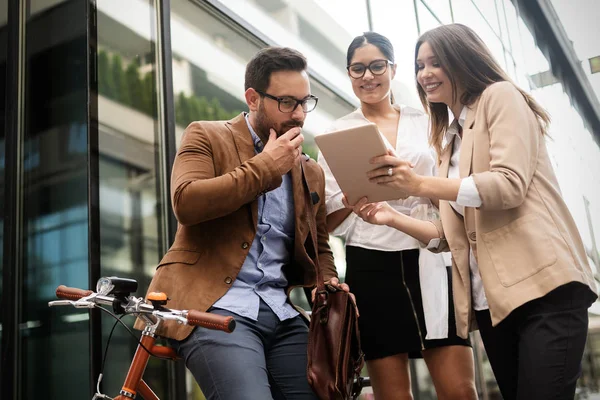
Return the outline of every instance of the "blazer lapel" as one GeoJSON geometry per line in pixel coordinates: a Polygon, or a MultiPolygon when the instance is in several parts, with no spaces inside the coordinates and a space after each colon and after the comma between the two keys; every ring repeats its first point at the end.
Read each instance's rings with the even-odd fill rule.
{"type": "Polygon", "coordinates": [[[464,178],[469,176],[471,171],[472,160],[473,146],[473,134],[472,129],[463,129],[462,137],[462,141],[460,149],[459,172],[460,178],[464,178]]]}
{"type": "Polygon", "coordinates": [[[296,259],[299,259],[300,253],[305,253],[304,243],[308,232],[308,228],[305,222],[306,221],[305,210],[305,198],[303,182],[304,179],[302,169],[300,163],[294,165],[291,171],[291,175],[293,187],[294,210],[295,216],[295,253],[296,259]]]}
{"type": "Polygon", "coordinates": [[[471,172],[472,161],[474,141],[473,126],[475,121],[475,117],[479,101],[479,98],[470,106],[468,106],[467,116],[462,131],[462,141],[460,150],[459,173],[461,179],[469,176],[471,172]]]}
{"type": "Polygon", "coordinates": [[[469,243],[465,231],[463,218],[460,217],[452,207],[448,201],[440,201],[440,215],[443,222],[443,227],[445,235],[451,248],[456,266],[464,286],[466,287],[470,287],[470,270],[468,258],[468,253],[469,243]],[[467,259],[460,258],[466,254],[467,255],[467,259]],[[455,254],[455,250],[460,253],[455,254]]]}
{"type": "MultiPolygon", "coordinates": [[[[254,142],[245,119],[245,114],[241,113],[236,117],[226,123],[232,134],[239,158],[240,164],[241,164],[255,156],[254,142]]],[[[250,212],[254,227],[257,227],[258,219],[258,201],[255,200],[250,203],[250,212]]]]}
{"type": "Polygon", "coordinates": [[[255,156],[255,152],[254,143],[243,113],[226,123],[232,133],[240,161],[242,163],[255,156]]]}
{"type": "MultiPolygon", "coordinates": [[[[443,224],[445,236],[455,238],[449,241],[450,248],[462,248],[469,245],[465,237],[463,220],[452,208],[448,201],[441,200],[439,206],[440,214],[443,224]]],[[[448,172],[454,144],[455,136],[453,136],[452,140],[447,144],[441,156],[441,161],[438,176],[448,178],[448,172]]],[[[464,271],[464,262],[456,262],[458,272],[464,285],[470,285],[470,273],[468,270],[464,271]]],[[[461,159],[462,161],[462,152],[461,159]]]]}

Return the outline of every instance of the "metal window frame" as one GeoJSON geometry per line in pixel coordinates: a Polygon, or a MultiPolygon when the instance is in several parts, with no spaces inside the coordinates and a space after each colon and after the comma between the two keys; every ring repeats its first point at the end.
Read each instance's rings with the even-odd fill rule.
{"type": "MultiPolygon", "coordinates": [[[[98,94],[97,50],[97,9],[96,0],[88,0],[86,6],[87,34],[88,50],[86,56],[86,63],[88,72],[86,89],[87,103],[87,127],[88,131],[87,146],[87,151],[88,237],[88,288],[94,288],[101,274],[100,253],[101,249],[100,242],[100,208],[99,145],[98,94]]],[[[89,312],[89,329],[90,385],[89,389],[91,397],[96,393],[96,387],[101,368],[102,356],[102,323],[100,311],[92,308],[89,312]]]]}
{"type": "MultiPolygon", "coordinates": [[[[170,194],[170,173],[172,169],[176,152],[175,103],[173,84],[171,28],[171,0],[156,0],[155,8],[157,34],[156,53],[156,72],[158,99],[158,117],[160,126],[159,133],[159,172],[160,176],[157,183],[160,187],[161,213],[160,217],[163,242],[163,253],[169,248],[173,241],[177,227],[177,222],[173,213],[170,194]]],[[[181,399],[187,397],[186,382],[186,370],[183,361],[169,363],[167,367],[169,379],[167,384],[168,398],[181,399]]]]}
{"type": "Polygon", "coordinates": [[[20,323],[22,315],[21,299],[22,293],[23,244],[21,239],[23,235],[23,175],[21,165],[24,141],[24,133],[25,59],[25,38],[27,1],[9,0],[7,16],[8,39],[6,79],[5,166],[5,190],[3,259],[2,326],[0,398],[16,400],[21,398],[20,373],[21,369],[20,350],[20,323]]]}

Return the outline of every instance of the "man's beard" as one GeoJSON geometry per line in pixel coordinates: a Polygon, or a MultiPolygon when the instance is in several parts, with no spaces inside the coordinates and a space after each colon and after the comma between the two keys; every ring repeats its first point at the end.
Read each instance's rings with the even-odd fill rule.
{"type": "Polygon", "coordinates": [[[255,127],[257,135],[260,137],[265,145],[270,135],[270,129],[275,129],[277,137],[279,137],[291,129],[295,127],[302,127],[304,122],[290,119],[277,126],[275,124],[267,115],[264,109],[263,104],[260,104],[256,114],[255,122],[257,127],[255,127]]]}

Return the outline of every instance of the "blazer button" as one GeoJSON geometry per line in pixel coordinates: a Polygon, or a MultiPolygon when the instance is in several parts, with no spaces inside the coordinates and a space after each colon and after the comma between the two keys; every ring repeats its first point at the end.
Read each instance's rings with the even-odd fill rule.
{"type": "Polygon", "coordinates": [[[247,249],[249,247],[249,243],[247,242],[243,242],[241,247],[243,248],[241,249],[247,249]]]}
{"type": "Polygon", "coordinates": [[[232,283],[232,278],[230,277],[226,277],[224,281],[225,283],[229,285],[230,284],[232,283]]]}
{"type": "Polygon", "coordinates": [[[470,232],[468,235],[469,239],[472,241],[476,241],[476,232],[470,232]]]}

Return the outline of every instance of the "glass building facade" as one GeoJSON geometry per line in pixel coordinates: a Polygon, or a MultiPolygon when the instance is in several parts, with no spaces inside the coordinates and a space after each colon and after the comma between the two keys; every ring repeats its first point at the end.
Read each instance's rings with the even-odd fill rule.
{"type": "MultiPolygon", "coordinates": [[[[313,137],[324,131],[333,121],[359,106],[346,73],[346,49],[353,37],[371,29],[388,36],[394,44],[398,67],[393,89],[396,101],[420,108],[414,80],[414,45],[420,33],[444,23],[461,22],[476,30],[514,81],[532,94],[553,116],[548,145],[564,196],[589,249],[596,249],[593,229],[600,227],[600,175],[600,152],[592,118],[577,106],[568,84],[557,77],[519,6],[519,0],[415,0],[411,1],[355,0],[0,0],[0,206],[1,336],[0,399],[74,398],[92,398],[104,351],[114,321],[98,313],[66,308],[47,308],[58,284],[88,288],[101,276],[122,276],[136,279],[143,294],[162,255],[170,245],[176,225],[170,208],[169,179],[174,155],[185,127],[193,120],[228,119],[247,109],[243,95],[244,66],[257,50],[268,45],[291,46],[303,52],[309,60],[312,93],[319,97],[319,107],[307,117],[305,151],[316,156],[313,137]]],[[[181,363],[151,360],[144,377],[162,399],[203,399],[201,392],[181,363]]],[[[103,391],[115,396],[124,379],[137,342],[119,326],[112,337],[102,384],[103,391]]],[[[590,336],[580,386],[582,392],[599,390],[600,376],[600,324],[591,313],[590,336]]],[[[481,343],[475,333],[473,340],[476,358],[478,392],[483,400],[500,398],[481,343]]],[[[435,399],[435,392],[423,361],[412,363],[414,399],[435,399]]],[[[342,242],[331,239],[340,276],[346,272],[342,242]]],[[[304,294],[298,291],[293,298],[306,306],[304,294]]],[[[599,256],[590,250],[591,261],[599,256]]]]}

